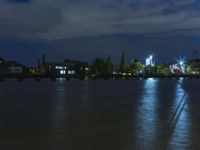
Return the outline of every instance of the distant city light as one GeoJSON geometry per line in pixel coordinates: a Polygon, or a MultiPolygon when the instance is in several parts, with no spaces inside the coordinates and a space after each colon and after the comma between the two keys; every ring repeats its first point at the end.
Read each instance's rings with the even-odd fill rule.
{"type": "Polygon", "coordinates": [[[176,62],[178,62],[178,65],[182,66],[186,64],[185,63],[184,59],[180,59],[176,62]]]}
{"type": "Polygon", "coordinates": [[[72,70],[71,72],[69,69],[68,74],[72,74],[72,70]]]}
{"type": "Polygon", "coordinates": [[[146,60],[146,66],[150,65],[150,61],[148,57],[146,60]]]}
{"type": "Polygon", "coordinates": [[[154,63],[153,55],[150,55],[149,58],[146,58],[146,66],[153,66],[151,67],[155,66],[155,61],[154,63]]]}
{"type": "Polygon", "coordinates": [[[62,70],[66,68],[62,66],[61,66],[56,66],[55,68],[59,70],[62,70]]]}
{"type": "Polygon", "coordinates": [[[178,63],[171,66],[171,68],[170,68],[172,73],[176,73],[173,71],[178,70],[182,73],[185,74],[186,70],[185,60],[184,59],[181,59],[177,60],[178,63]]]}
{"type": "Polygon", "coordinates": [[[60,74],[63,75],[66,73],[65,70],[60,70],[60,74]]]}

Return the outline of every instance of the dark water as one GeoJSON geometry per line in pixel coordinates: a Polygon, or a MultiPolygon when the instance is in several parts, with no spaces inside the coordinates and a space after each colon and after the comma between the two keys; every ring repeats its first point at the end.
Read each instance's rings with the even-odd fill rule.
{"type": "Polygon", "coordinates": [[[56,81],[58,82],[44,81],[40,82],[30,81],[19,82],[15,81],[9,81],[0,83],[0,149],[5,150],[100,150],[154,150],[158,149],[165,150],[165,149],[180,150],[192,149],[196,150],[200,149],[200,80],[188,80],[184,79],[176,80],[161,80],[149,79],[147,80],[100,81],[72,81],[68,82],[56,81]]]}

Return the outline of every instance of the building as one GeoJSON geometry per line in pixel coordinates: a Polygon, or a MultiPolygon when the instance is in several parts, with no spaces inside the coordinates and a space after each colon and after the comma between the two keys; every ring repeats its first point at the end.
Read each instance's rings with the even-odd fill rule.
{"type": "Polygon", "coordinates": [[[14,75],[22,75],[24,72],[25,66],[22,65],[14,61],[7,61],[6,64],[8,68],[9,74],[14,75]]]}
{"type": "Polygon", "coordinates": [[[12,66],[8,68],[10,69],[9,70],[10,74],[23,74],[23,67],[21,66],[12,66]]]}
{"type": "Polygon", "coordinates": [[[76,76],[79,76],[86,75],[89,70],[89,63],[87,62],[85,62],[74,60],[65,59],[64,61],[65,67],[66,65],[68,69],[76,74],[76,76]]]}
{"type": "Polygon", "coordinates": [[[57,76],[76,77],[85,76],[89,69],[89,64],[86,62],[77,61],[75,60],[65,59],[64,62],[58,63],[51,62],[47,62],[44,54],[42,57],[42,63],[40,63],[40,59],[38,59],[38,68],[34,70],[34,71],[38,73],[39,72],[43,74],[44,75],[57,76]]]}
{"type": "Polygon", "coordinates": [[[46,70],[46,74],[51,75],[67,75],[68,74],[68,70],[67,66],[62,63],[52,63],[48,62],[47,64],[46,62],[46,67],[48,67],[44,70],[46,70]]]}
{"type": "Polygon", "coordinates": [[[25,73],[23,72],[27,69],[26,68],[25,66],[18,63],[14,61],[7,61],[1,57],[0,58],[0,75],[21,75],[25,73]]]}
{"type": "Polygon", "coordinates": [[[147,66],[151,66],[151,67],[155,66],[155,61],[153,55],[151,55],[147,58],[146,59],[145,65],[147,66]]]}

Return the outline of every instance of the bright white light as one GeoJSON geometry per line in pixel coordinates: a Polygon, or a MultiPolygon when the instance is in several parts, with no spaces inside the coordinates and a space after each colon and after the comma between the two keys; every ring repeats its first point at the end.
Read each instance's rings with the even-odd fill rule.
{"type": "Polygon", "coordinates": [[[148,57],[146,60],[146,66],[150,65],[150,61],[148,57]]]}
{"type": "Polygon", "coordinates": [[[146,66],[154,66],[155,64],[153,57],[153,55],[150,55],[146,60],[146,66]]]}
{"type": "Polygon", "coordinates": [[[178,62],[179,65],[181,66],[185,65],[185,63],[184,59],[179,59],[178,62]]]}
{"type": "Polygon", "coordinates": [[[55,68],[59,70],[64,69],[64,67],[62,66],[56,66],[55,68]]]}
{"type": "Polygon", "coordinates": [[[181,73],[185,74],[186,66],[184,59],[179,59],[177,64],[176,65],[179,71],[180,69],[181,73]]]}
{"type": "Polygon", "coordinates": [[[60,70],[60,74],[63,75],[66,73],[65,70],[60,70]]]}

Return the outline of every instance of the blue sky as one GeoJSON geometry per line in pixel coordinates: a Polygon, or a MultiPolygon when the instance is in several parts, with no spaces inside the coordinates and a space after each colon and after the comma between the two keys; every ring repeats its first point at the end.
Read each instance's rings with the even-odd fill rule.
{"type": "Polygon", "coordinates": [[[199,48],[200,22],[200,2],[196,0],[110,0],[48,0],[0,0],[0,55],[9,59],[15,59],[27,64],[32,64],[37,61],[37,56],[45,52],[51,61],[58,61],[67,58],[86,60],[90,60],[98,56],[106,56],[109,52],[117,63],[122,51],[126,51],[128,59],[137,58],[143,60],[145,56],[151,51],[155,53],[158,61],[171,61],[179,55],[187,56],[195,50],[199,48]]]}

